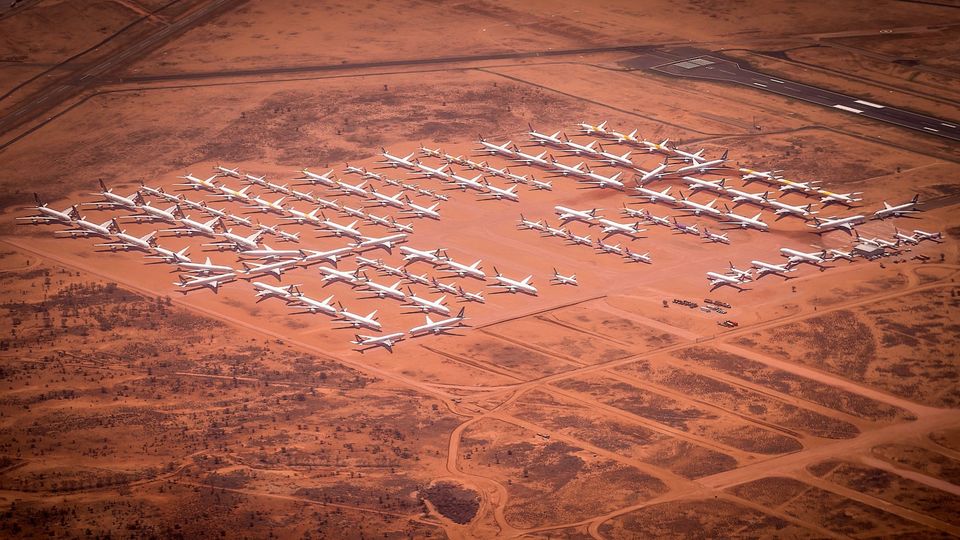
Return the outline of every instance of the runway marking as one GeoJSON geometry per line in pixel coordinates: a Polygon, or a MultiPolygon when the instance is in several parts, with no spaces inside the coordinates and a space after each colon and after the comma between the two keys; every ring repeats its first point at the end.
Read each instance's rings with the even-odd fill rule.
{"type": "Polygon", "coordinates": [[[765,88],[768,86],[757,82],[753,82],[752,84],[765,88]]]}
{"type": "Polygon", "coordinates": [[[884,106],[863,100],[855,100],[855,104],[856,103],[867,106],[880,109],[885,108],[884,106]]]}
{"type": "Polygon", "coordinates": [[[846,106],[838,104],[832,106],[835,108],[858,114],[860,114],[864,111],[861,110],[846,106]]]}
{"type": "Polygon", "coordinates": [[[780,80],[771,78],[770,81],[776,83],[781,84],[785,84],[785,81],[780,80]]]}
{"type": "Polygon", "coordinates": [[[933,132],[937,132],[940,131],[936,129],[931,127],[925,126],[924,125],[923,129],[928,130],[933,132]]]}
{"type": "Polygon", "coordinates": [[[957,128],[957,126],[955,125],[944,122],[941,122],[941,125],[951,128],[957,128]]]}

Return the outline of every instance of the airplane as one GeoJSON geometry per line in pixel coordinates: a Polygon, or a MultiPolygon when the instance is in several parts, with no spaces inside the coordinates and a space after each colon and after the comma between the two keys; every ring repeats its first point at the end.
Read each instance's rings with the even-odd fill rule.
{"type": "Polygon", "coordinates": [[[588,173],[582,169],[584,163],[580,162],[573,166],[566,165],[558,161],[550,154],[550,162],[552,166],[551,171],[554,176],[565,176],[586,177],[588,173]]]}
{"type": "Polygon", "coordinates": [[[248,173],[243,175],[242,180],[243,181],[249,184],[254,184],[266,187],[267,183],[266,179],[266,175],[262,175],[258,177],[252,174],[248,173]]]}
{"type": "Polygon", "coordinates": [[[900,251],[899,247],[900,243],[899,239],[895,241],[889,241],[878,237],[870,238],[863,238],[854,230],[855,241],[863,243],[896,251],[900,251]]]}
{"type": "Polygon", "coordinates": [[[449,284],[444,283],[440,281],[435,277],[431,279],[431,288],[443,292],[454,295],[458,294],[456,286],[449,284]]]}
{"type": "Polygon", "coordinates": [[[419,149],[421,153],[425,156],[430,157],[441,158],[445,155],[441,148],[433,149],[425,148],[421,142],[419,149]]]}
{"type": "Polygon", "coordinates": [[[57,222],[63,224],[69,224],[80,217],[79,213],[76,206],[72,206],[61,212],[48,207],[35,192],[34,194],[36,205],[35,209],[40,215],[15,218],[18,220],[29,220],[33,224],[57,222]]]}
{"type": "Polygon", "coordinates": [[[377,283],[369,279],[363,271],[359,273],[361,280],[359,287],[365,289],[370,292],[373,296],[368,298],[377,298],[382,299],[387,297],[402,301],[406,299],[406,294],[399,288],[403,280],[397,281],[393,286],[388,286],[377,283]]]}
{"type": "Polygon", "coordinates": [[[668,147],[666,139],[664,142],[657,146],[659,147],[657,151],[666,152],[680,158],[682,161],[694,164],[707,161],[703,156],[704,149],[701,149],[693,153],[687,152],[676,147],[668,147]]]}
{"type": "Polygon", "coordinates": [[[818,213],[812,211],[812,203],[802,206],[797,206],[786,204],[778,200],[767,197],[765,193],[763,198],[766,204],[774,208],[774,213],[779,216],[794,215],[805,219],[818,213]]]}
{"type": "Polygon", "coordinates": [[[130,249],[138,249],[151,254],[156,243],[156,239],[157,232],[153,231],[141,237],[129,235],[119,228],[119,225],[114,217],[113,222],[116,231],[115,236],[118,240],[117,242],[104,243],[94,245],[97,247],[108,247],[112,251],[119,249],[126,251],[130,249]]]}
{"type": "MultiPolygon", "coordinates": [[[[669,139],[665,139],[660,143],[658,143],[646,140],[642,140],[638,141],[640,145],[642,145],[647,152],[652,153],[656,152],[668,155],[666,156],[674,155],[674,149],[669,146],[669,139]]],[[[692,155],[698,156],[697,160],[702,152],[702,150],[697,153],[692,155]]]]}
{"type": "MultiPolygon", "coordinates": [[[[239,225],[243,225],[252,228],[254,223],[248,218],[231,214],[224,214],[222,218],[227,220],[233,223],[239,225]]],[[[217,215],[218,218],[222,216],[216,214],[210,213],[212,215],[217,215]]]]}
{"type": "Polygon", "coordinates": [[[862,198],[857,198],[854,196],[862,194],[859,192],[855,192],[843,194],[834,193],[827,191],[821,190],[817,192],[825,196],[820,199],[820,201],[822,206],[835,203],[843,205],[849,208],[856,205],[856,203],[862,201],[862,198]]]}
{"type": "Polygon", "coordinates": [[[286,198],[285,196],[279,197],[276,201],[272,202],[262,199],[259,195],[251,199],[248,206],[256,211],[267,212],[273,212],[282,215],[286,214],[286,210],[281,204],[286,198]]]}
{"type": "Polygon", "coordinates": [[[391,217],[389,226],[393,229],[400,232],[404,232],[409,234],[413,234],[414,228],[412,224],[403,224],[397,221],[396,218],[391,217]]]}
{"type": "Polygon", "coordinates": [[[289,233],[281,230],[280,226],[272,226],[258,222],[256,228],[259,230],[277,237],[281,241],[299,243],[300,238],[299,237],[300,233],[289,233]]]}
{"type": "Polygon", "coordinates": [[[443,304],[447,295],[443,295],[434,301],[419,297],[408,286],[409,295],[405,298],[409,301],[403,306],[413,308],[422,312],[431,312],[443,315],[450,316],[449,308],[443,304]]]}
{"type": "Polygon", "coordinates": [[[694,215],[699,217],[701,214],[706,213],[717,217],[722,216],[723,213],[718,209],[712,206],[717,202],[718,198],[715,198],[710,202],[706,204],[701,204],[691,200],[684,196],[681,191],[681,199],[679,200],[680,204],[686,207],[679,210],[693,212],[694,215]]]}
{"type": "Polygon", "coordinates": [[[513,150],[510,150],[510,145],[513,144],[511,140],[499,145],[489,142],[488,142],[482,137],[480,137],[480,145],[484,147],[475,151],[494,156],[499,154],[499,155],[510,158],[514,157],[516,155],[513,150]]]}
{"type": "Polygon", "coordinates": [[[531,176],[529,183],[533,190],[541,190],[552,191],[552,181],[540,181],[531,176]]]}
{"type": "Polygon", "coordinates": [[[254,280],[251,284],[256,291],[257,303],[272,297],[289,300],[297,296],[303,296],[296,284],[289,285],[285,287],[278,287],[254,280]]]}
{"type": "Polygon", "coordinates": [[[383,249],[392,254],[392,247],[406,241],[408,236],[405,232],[381,237],[371,237],[363,236],[355,242],[348,245],[356,251],[362,252],[373,249],[383,249]]]}
{"type": "Polygon", "coordinates": [[[190,258],[187,254],[190,248],[190,246],[185,247],[179,251],[175,251],[163,248],[157,245],[153,245],[153,251],[155,254],[146,255],[145,258],[152,259],[158,259],[165,263],[172,264],[183,262],[190,262],[190,258]]]}
{"type": "Polygon", "coordinates": [[[585,155],[599,157],[601,151],[593,147],[599,143],[595,140],[586,145],[582,145],[571,140],[565,136],[563,143],[565,147],[561,151],[568,154],[579,155],[585,155]]]}
{"type": "Polygon", "coordinates": [[[808,193],[817,192],[818,188],[815,186],[820,182],[799,182],[787,180],[779,177],[776,181],[779,185],[780,183],[779,191],[786,192],[796,191],[803,193],[808,193]]]}
{"type": "Polygon", "coordinates": [[[522,152],[515,144],[513,147],[514,156],[510,159],[519,163],[527,165],[536,166],[549,170],[553,168],[553,162],[543,158],[549,154],[546,150],[535,156],[522,152]]]}
{"type": "Polygon", "coordinates": [[[829,255],[829,260],[835,260],[841,258],[845,259],[849,261],[854,261],[854,256],[851,252],[846,252],[836,249],[830,249],[827,251],[829,255]]]}
{"type": "Polygon", "coordinates": [[[498,282],[487,286],[502,288],[509,293],[515,293],[519,292],[533,296],[537,296],[538,291],[532,284],[532,275],[528,276],[522,280],[518,281],[507,277],[503,275],[494,267],[495,274],[494,279],[498,282]]]}
{"type": "Polygon", "coordinates": [[[885,201],[883,203],[884,207],[873,214],[873,219],[884,219],[888,217],[899,217],[920,212],[916,208],[919,203],[919,196],[917,193],[911,200],[905,203],[897,205],[891,205],[885,201]]]}
{"type": "Polygon", "coordinates": [[[640,185],[652,180],[661,178],[667,174],[670,174],[664,172],[668,166],[668,161],[666,157],[663,162],[656,167],[648,171],[642,169],[634,166],[634,170],[642,174],[640,176],[637,180],[639,186],[640,185]]]}
{"type": "Polygon", "coordinates": [[[426,273],[419,275],[414,274],[404,269],[403,272],[403,277],[411,283],[419,284],[427,286],[431,286],[431,280],[427,278],[428,274],[426,273]]]}
{"type": "Polygon", "coordinates": [[[739,168],[738,172],[742,174],[741,178],[746,181],[755,180],[766,180],[775,182],[779,181],[780,178],[777,173],[783,172],[779,170],[763,171],[758,171],[747,168],[739,168]]]}
{"type": "Polygon", "coordinates": [[[624,254],[623,249],[620,244],[613,245],[604,243],[602,240],[598,239],[596,245],[596,249],[601,252],[613,254],[621,256],[625,255],[624,254]]]}
{"type": "Polygon", "coordinates": [[[205,189],[214,193],[219,193],[219,187],[212,182],[220,175],[214,175],[206,179],[200,179],[194,176],[190,172],[185,175],[178,177],[187,180],[187,182],[174,184],[176,186],[182,186],[191,188],[195,190],[205,189]]]}
{"type": "Polygon", "coordinates": [[[212,215],[221,213],[224,215],[216,215],[216,217],[222,217],[226,215],[225,212],[212,209],[208,209],[205,201],[198,202],[189,200],[182,194],[178,195],[177,204],[212,215]]]}
{"type": "Polygon", "coordinates": [[[645,188],[641,185],[638,185],[633,189],[642,195],[634,195],[634,196],[646,199],[651,203],[655,203],[659,201],[665,201],[671,204],[675,205],[679,204],[679,200],[669,194],[671,187],[667,187],[663,190],[659,192],[645,188]]]}
{"type": "Polygon", "coordinates": [[[336,308],[331,303],[335,295],[331,295],[322,301],[311,298],[301,293],[288,299],[288,305],[292,307],[304,309],[306,311],[298,313],[311,314],[322,313],[329,316],[336,316],[338,312],[336,308]]]}
{"type": "Polygon", "coordinates": [[[334,190],[342,193],[346,195],[354,195],[359,197],[366,198],[369,196],[369,192],[365,188],[368,181],[364,180],[355,185],[338,180],[335,184],[334,190]]]}
{"type": "Polygon", "coordinates": [[[443,256],[443,248],[438,248],[434,250],[430,251],[419,250],[408,246],[400,246],[400,252],[403,253],[404,266],[408,265],[418,261],[425,261],[435,266],[441,265],[446,262],[443,256]]]}
{"type": "Polygon", "coordinates": [[[340,328],[358,328],[362,327],[379,332],[382,328],[381,324],[376,319],[377,309],[366,316],[352,313],[343,307],[342,304],[338,303],[339,307],[338,317],[334,320],[348,325],[340,328]]]}
{"type": "Polygon", "coordinates": [[[713,243],[717,243],[730,244],[730,241],[728,237],[728,233],[719,234],[710,232],[705,226],[703,233],[703,238],[708,241],[713,243]]]}
{"type": "Polygon", "coordinates": [[[407,277],[408,272],[401,266],[393,267],[383,264],[377,268],[382,275],[389,275],[401,277],[407,277]]]}
{"type": "Polygon", "coordinates": [[[435,178],[443,180],[447,180],[451,178],[451,173],[445,171],[450,165],[446,163],[437,168],[431,167],[422,163],[418,160],[414,160],[414,163],[418,170],[419,171],[408,173],[426,178],[435,178]]]}
{"type": "Polygon", "coordinates": [[[466,319],[465,314],[465,309],[461,308],[457,315],[452,317],[436,321],[432,320],[429,315],[425,315],[425,324],[410,329],[408,333],[413,337],[420,335],[426,335],[430,334],[437,335],[448,332],[453,329],[465,326],[462,322],[466,319]]]}
{"type": "Polygon", "coordinates": [[[769,192],[757,193],[752,193],[739,190],[734,188],[725,187],[721,190],[728,196],[730,196],[735,208],[745,203],[749,203],[762,208],[769,205],[768,198],[769,192]]]}
{"type": "Polygon", "coordinates": [[[897,228],[895,228],[894,237],[898,242],[902,242],[906,244],[913,245],[918,245],[920,241],[915,235],[907,235],[902,232],[897,228]]]}
{"type": "Polygon", "coordinates": [[[740,277],[735,277],[714,272],[707,272],[706,275],[707,279],[712,286],[711,291],[723,286],[728,286],[734,288],[740,292],[750,290],[741,286],[746,281],[750,281],[750,278],[746,276],[740,277]]]}
{"type": "Polygon", "coordinates": [[[668,217],[661,217],[654,215],[648,211],[643,209],[639,210],[633,209],[627,207],[625,202],[622,211],[623,215],[637,219],[643,219],[649,221],[650,223],[667,227],[671,227],[672,225],[668,217]]]}
{"type": "Polygon", "coordinates": [[[465,301],[481,303],[485,303],[485,300],[481,292],[473,293],[465,291],[462,287],[459,287],[459,297],[463,298],[465,301]]]}
{"type": "Polygon", "coordinates": [[[335,281],[340,281],[355,287],[361,284],[361,278],[358,277],[356,269],[352,272],[341,271],[334,268],[323,266],[317,267],[322,276],[322,280],[325,284],[325,286],[335,281]]]}
{"type": "Polygon", "coordinates": [[[314,173],[305,168],[300,171],[304,176],[293,179],[295,180],[306,180],[308,184],[315,185],[319,184],[329,187],[336,187],[337,185],[335,179],[329,176],[335,171],[332,169],[326,173],[322,174],[314,173]]]}
{"type": "Polygon", "coordinates": [[[507,189],[503,189],[490,184],[488,180],[484,180],[484,184],[490,192],[485,196],[488,198],[480,200],[504,200],[504,199],[515,202],[519,202],[519,196],[515,191],[518,187],[514,185],[507,189]]]}
{"type": "Polygon", "coordinates": [[[140,183],[141,186],[140,191],[146,193],[151,196],[171,202],[176,203],[179,199],[177,195],[166,193],[162,187],[157,188],[149,187],[141,180],[140,183]]]}
{"type": "Polygon", "coordinates": [[[941,243],[944,241],[942,232],[936,232],[932,233],[919,230],[913,230],[914,234],[919,241],[927,240],[932,241],[936,243],[941,243]]]}
{"type": "Polygon", "coordinates": [[[447,256],[444,251],[444,257],[446,268],[440,268],[441,272],[451,273],[456,275],[461,278],[468,276],[483,281],[486,279],[486,275],[480,268],[481,259],[476,261],[476,262],[469,266],[455,261],[447,256]]]}
{"type": "Polygon", "coordinates": [[[617,143],[628,144],[634,146],[641,147],[645,146],[641,140],[637,137],[638,132],[637,128],[628,134],[624,134],[614,130],[610,130],[605,134],[598,133],[598,135],[606,137],[617,143]]]}
{"type": "MultiPolygon", "coordinates": [[[[677,174],[698,173],[709,173],[715,170],[730,168],[723,164],[727,162],[728,151],[725,150],[721,157],[714,160],[701,162],[697,161],[694,161],[689,165],[680,168],[675,171],[677,174]]],[[[679,150],[675,150],[675,152],[680,152],[679,150]]]]}
{"type": "Polygon", "coordinates": [[[300,261],[296,259],[286,259],[265,264],[259,264],[242,261],[241,263],[244,268],[245,277],[242,279],[250,280],[254,276],[267,274],[276,277],[279,281],[282,277],[282,274],[287,270],[293,269],[297,267],[300,261]]]}
{"type": "Polygon", "coordinates": [[[222,198],[230,202],[237,200],[247,203],[250,203],[252,199],[250,195],[247,195],[247,191],[253,186],[248,185],[238,191],[230,188],[225,184],[221,184],[219,187],[221,193],[213,194],[212,197],[222,198]]]}
{"type": "Polygon", "coordinates": [[[558,228],[551,227],[545,224],[541,235],[546,236],[564,238],[569,238],[570,234],[566,229],[562,227],[558,228]]]}
{"type": "Polygon", "coordinates": [[[593,244],[592,240],[590,239],[590,235],[580,236],[576,235],[572,233],[569,233],[567,239],[571,244],[576,245],[581,245],[592,246],[593,244]]]}
{"type": "Polygon", "coordinates": [[[578,180],[579,183],[595,185],[600,188],[606,188],[611,187],[622,191],[625,189],[625,185],[619,179],[624,172],[620,171],[609,177],[597,174],[588,168],[586,168],[586,175],[583,177],[589,180],[578,180]]]}
{"type": "Polygon", "coordinates": [[[376,200],[375,202],[380,206],[390,206],[401,209],[405,208],[404,200],[401,200],[402,193],[399,193],[393,196],[389,196],[376,190],[373,186],[370,186],[370,190],[369,194],[373,196],[376,200]]]}
{"type": "Polygon", "coordinates": [[[632,224],[619,223],[603,218],[598,219],[598,223],[602,228],[602,232],[605,233],[604,239],[608,238],[616,234],[621,234],[629,237],[634,240],[639,237],[636,235],[647,230],[639,228],[639,221],[632,224]]]}
{"type": "Polygon", "coordinates": [[[222,166],[218,164],[219,165],[214,166],[213,170],[218,172],[219,175],[224,176],[231,176],[237,178],[241,178],[241,174],[238,167],[234,169],[230,169],[222,166]]]}
{"type": "Polygon", "coordinates": [[[340,212],[345,215],[360,219],[366,219],[367,214],[363,211],[362,207],[355,209],[348,206],[344,204],[340,208],[340,212]]]}
{"type": "Polygon", "coordinates": [[[554,213],[558,215],[562,224],[565,224],[572,221],[580,221],[589,225],[592,225],[596,223],[598,218],[597,218],[596,214],[601,208],[595,208],[588,210],[577,210],[561,206],[554,206],[554,213]]]}
{"type": "Polygon", "coordinates": [[[762,212],[758,212],[755,216],[751,217],[747,216],[743,216],[732,212],[725,204],[724,207],[726,211],[723,215],[728,219],[720,222],[726,224],[734,224],[742,228],[753,228],[764,232],[769,231],[769,225],[761,220],[762,212]]]}
{"type": "Polygon", "coordinates": [[[101,178],[97,180],[102,189],[99,193],[94,193],[94,195],[100,195],[104,200],[86,203],[82,205],[94,206],[98,209],[122,208],[133,209],[139,207],[144,201],[139,191],[134,192],[130,197],[124,197],[113,193],[112,189],[108,189],[103,182],[101,178]]]}
{"type": "Polygon", "coordinates": [[[246,237],[232,233],[232,229],[228,229],[222,233],[217,233],[224,239],[223,241],[205,244],[205,246],[215,247],[221,250],[228,248],[238,251],[259,249],[258,239],[264,234],[262,230],[258,230],[246,237]]]}
{"type": "Polygon", "coordinates": [[[780,254],[788,259],[787,266],[791,267],[801,263],[810,264],[817,267],[822,271],[826,271],[826,267],[822,266],[827,260],[827,250],[822,250],[819,252],[810,252],[812,253],[803,252],[789,248],[780,248],[780,254]]]}
{"type": "Polygon", "coordinates": [[[338,260],[347,255],[352,253],[352,249],[348,247],[342,247],[327,251],[321,251],[300,249],[299,265],[303,267],[307,267],[318,262],[327,262],[335,266],[338,260]]]}
{"type": "Polygon", "coordinates": [[[265,244],[262,249],[253,249],[240,251],[236,254],[240,257],[263,259],[292,258],[298,258],[301,254],[302,250],[298,249],[283,250],[279,250],[272,248],[265,244]]]}
{"type": "Polygon", "coordinates": [[[484,165],[481,169],[486,173],[493,176],[497,176],[511,181],[514,183],[522,183],[526,184],[528,181],[527,177],[515,174],[509,171],[507,167],[500,169],[484,165]]]}
{"type": "Polygon", "coordinates": [[[382,267],[384,263],[381,259],[371,259],[363,257],[358,255],[355,259],[358,269],[367,266],[372,267],[378,269],[382,267]]]}
{"type": "Polygon", "coordinates": [[[534,222],[529,220],[525,219],[521,212],[517,229],[524,229],[544,231],[544,226],[542,220],[534,222]]]}
{"type": "Polygon", "coordinates": [[[343,171],[348,174],[355,174],[365,178],[374,179],[382,181],[386,178],[385,177],[376,172],[368,171],[366,168],[353,166],[346,162],[343,171]]]}
{"type": "Polygon", "coordinates": [[[673,221],[674,225],[673,228],[678,232],[685,234],[691,234],[696,236],[700,236],[700,232],[696,224],[692,225],[685,225],[681,224],[673,217],[673,221]]]}
{"type": "Polygon", "coordinates": [[[459,189],[465,192],[468,188],[481,193],[488,191],[488,186],[482,182],[483,174],[479,173],[472,179],[455,174],[451,174],[449,179],[452,183],[454,189],[459,189]]]}
{"type": "Polygon", "coordinates": [[[316,204],[318,204],[320,208],[325,209],[332,209],[336,211],[342,210],[341,206],[337,200],[326,200],[318,197],[316,200],[316,204]]]}
{"type": "Polygon", "coordinates": [[[178,219],[178,215],[182,217],[183,215],[179,205],[175,204],[165,210],[151,206],[152,205],[148,202],[136,207],[142,213],[126,216],[121,216],[121,219],[132,219],[139,223],[146,221],[150,222],[161,221],[172,223],[176,223],[178,219]]]}
{"type": "Polygon", "coordinates": [[[563,149],[565,146],[564,141],[559,138],[562,132],[563,131],[558,131],[552,135],[550,135],[538,132],[529,124],[528,125],[529,129],[528,134],[530,137],[530,141],[540,145],[548,145],[563,149]]]}
{"type": "Polygon", "coordinates": [[[318,226],[322,226],[323,220],[317,217],[317,213],[321,211],[321,208],[319,207],[307,213],[298,210],[292,207],[288,207],[286,211],[293,216],[284,216],[279,219],[288,221],[292,221],[299,225],[307,223],[318,226]]]}
{"type": "Polygon", "coordinates": [[[383,226],[383,227],[392,228],[392,223],[390,219],[372,214],[368,212],[366,218],[370,223],[383,226]]]}
{"type": "Polygon", "coordinates": [[[554,267],[554,275],[550,282],[560,285],[569,285],[578,286],[576,274],[572,274],[568,276],[561,275],[554,267]]]}
{"type": "Polygon", "coordinates": [[[587,135],[591,135],[595,134],[603,136],[608,134],[608,133],[605,127],[608,121],[604,121],[599,124],[594,125],[583,123],[578,123],[577,126],[580,130],[580,133],[587,135]]]}
{"type": "Polygon", "coordinates": [[[606,150],[601,143],[599,146],[599,151],[593,154],[593,159],[594,159],[606,165],[623,167],[636,169],[633,163],[630,159],[631,150],[621,155],[614,154],[606,151],[606,150]]]}
{"type": "Polygon", "coordinates": [[[791,276],[784,275],[788,273],[796,270],[788,264],[779,265],[756,260],[752,260],[751,264],[757,271],[757,279],[759,279],[766,275],[777,275],[785,279],[791,279],[791,276]]]}
{"type": "Polygon", "coordinates": [[[190,291],[206,287],[211,289],[216,293],[218,292],[220,285],[234,281],[237,276],[233,272],[221,274],[203,277],[185,276],[180,276],[180,281],[172,283],[181,288],[181,293],[186,294],[190,291]]]}
{"type": "Polygon", "coordinates": [[[842,218],[828,218],[823,220],[813,217],[813,224],[808,224],[808,227],[815,229],[816,234],[822,234],[834,229],[843,229],[849,234],[853,233],[855,225],[865,221],[865,217],[861,214],[842,218]]]}
{"type": "Polygon", "coordinates": [[[320,225],[330,231],[334,237],[338,237],[347,236],[356,240],[359,240],[363,238],[362,232],[355,227],[358,222],[356,220],[347,225],[342,225],[330,220],[321,212],[322,219],[320,225]]]}
{"type": "Polygon", "coordinates": [[[276,193],[280,193],[289,196],[293,195],[292,194],[291,190],[288,186],[288,184],[281,185],[270,182],[265,182],[264,187],[271,191],[276,193]]]}
{"type": "Polygon", "coordinates": [[[416,170],[417,166],[413,161],[409,161],[415,157],[416,152],[412,152],[405,157],[394,156],[383,148],[381,148],[381,154],[386,160],[378,163],[394,168],[398,168],[399,167],[411,170],[416,170]]]}
{"type": "Polygon", "coordinates": [[[652,264],[652,260],[649,254],[649,252],[641,254],[637,252],[634,252],[627,248],[623,256],[629,262],[642,262],[648,264],[652,264]]]}
{"type": "Polygon", "coordinates": [[[68,234],[73,238],[79,237],[98,236],[111,240],[116,229],[115,220],[111,219],[99,224],[94,223],[86,220],[82,217],[70,222],[78,228],[59,231],[55,231],[55,235],[61,234],[65,235],[68,234]]]}
{"type": "Polygon", "coordinates": [[[688,183],[691,193],[700,190],[712,191],[718,193],[722,193],[727,189],[724,187],[725,179],[723,179],[712,181],[708,181],[689,176],[683,176],[682,179],[688,183]]]}
{"type": "Polygon", "coordinates": [[[732,262],[729,262],[729,270],[726,275],[734,276],[741,279],[751,279],[752,269],[743,270],[735,267],[732,262]]]}
{"type": "Polygon", "coordinates": [[[379,347],[383,347],[391,353],[393,352],[393,346],[398,342],[403,340],[404,332],[398,332],[380,336],[371,336],[356,334],[355,340],[350,342],[361,348],[354,349],[362,354],[364,351],[379,347]]]}

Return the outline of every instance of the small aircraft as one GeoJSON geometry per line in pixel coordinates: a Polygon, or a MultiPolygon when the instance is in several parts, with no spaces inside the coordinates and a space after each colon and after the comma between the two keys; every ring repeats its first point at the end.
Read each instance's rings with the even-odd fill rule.
{"type": "Polygon", "coordinates": [[[81,219],[76,206],[72,206],[61,212],[48,207],[46,203],[42,202],[39,196],[35,192],[34,196],[36,203],[35,210],[40,214],[33,216],[21,217],[15,218],[18,220],[29,221],[33,224],[57,222],[63,224],[70,224],[76,219],[81,219]]]}
{"type": "Polygon", "coordinates": [[[220,285],[236,280],[236,276],[233,272],[203,277],[181,276],[179,282],[174,282],[174,284],[181,288],[181,291],[184,295],[193,290],[204,288],[210,288],[216,293],[218,292],[220,285]]]}
{"type": "Polygon", "coordinates": [[[402,341],[405,334],[404,332],[398,332],[380,336],[371,336],[356,334],[354,341],[350,342],[360,347],[354,350],[362,354],[365,351],[378,347],[382,347],[386,349],[391,353],[393,352],[393,346],[400,341],[402,341]]]}
{"type": "Polygon", "coordinates": [[[446,333],[457,328],[467,326],[462,323],[466,319],[465,314],[465,309],[461,308],[457,315],[452,317],[436,321],[432,320],[429,315],[425,315],[425,324],[410,329],[408,333],[412,336],[425,335],[431,334],[436,335],[446,333]]]}
{"type": "Polygon", "coordinates": [[[532,275],[518,281],[507,277],[503,275],[494,267],[495,274],[494,279],[498,282],[487,286],[500,288],[509,293],[515,293],[519,292],[533,296],[537,296],[538,292],[536,288],[532,283],[532,275]]]}
{"type": "Polygon", "coordinates": [[[873,214],[873,219],[884,219],[888,217],[899,217],[912,214],[919,212],[916,208],[919,203],[919,195],[917,194],[909,201],[905,203],[897,205],[891,205],[885,201],[883,203],[884,207],[873,214]]]}
{"type": "Polygon", "coordinates": [[[377,309],[365,316],[353,313],[344,308],[341,304],[338,303],[339,307],[338,315],[335,321],[345,323],[347,326],[339,328],[358,328],[363,327],[378,332],[382,330],[381,323],[376,320],[377,309]]]}
{"type": "Polygon", "coordinates": [[[554,270],[554,274],[551,280],[552,283],[560,285],[568,285],[577,286],[578,284],[576,274],[572,274],[569,276],[565,276],[559,273],[555,267],[554,270]]]}

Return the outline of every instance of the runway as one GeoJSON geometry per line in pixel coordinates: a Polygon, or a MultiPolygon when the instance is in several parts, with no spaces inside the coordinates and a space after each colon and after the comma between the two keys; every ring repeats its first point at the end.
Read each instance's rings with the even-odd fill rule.
{"type": "MultiPolygon", "coordinates": [[[[832,108],[846,113],[858,115],[956,141],[960,141],[960,122],[943,120],[836,92],[764,74],[741,67],[737,62],[710,53],[652,65],[649,57],[637,62],[639,67],[677,77],[692,78],[731,82],[832,108]]],[[[656,55],[658,59],[669,60],[666,55],[656,55]]]]}

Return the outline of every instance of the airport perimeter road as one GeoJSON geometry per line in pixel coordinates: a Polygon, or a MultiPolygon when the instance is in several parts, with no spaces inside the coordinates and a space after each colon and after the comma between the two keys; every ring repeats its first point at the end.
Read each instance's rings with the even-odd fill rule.
{"type": "Polygon", "coordinates": [[[738,83],[750,87],[833,108],[847,113],[859,115],[960,142],[960,122],[946,121],[916,113],[879,104],[855,97],[784,79],[770,76],[743,68],[735,61],[711,55],[702,55],[652,66],[647,69],[677,77],[694,78],[738,83]]]}

